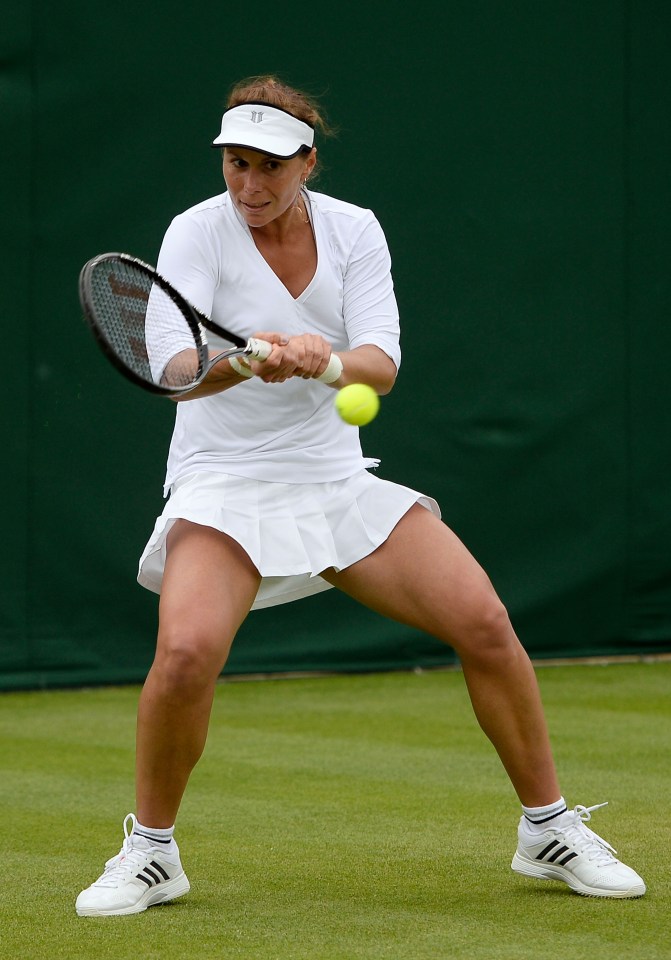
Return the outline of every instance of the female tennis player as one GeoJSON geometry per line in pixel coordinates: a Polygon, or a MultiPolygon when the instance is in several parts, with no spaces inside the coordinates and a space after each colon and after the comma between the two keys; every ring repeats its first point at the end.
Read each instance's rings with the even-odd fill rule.
{"type": "Polygon", "coordinates": [[[226,192],[177,215],[164,237],[157,268],[197,309],[238,333],[268,340],[274,345],[267,361],[221,360],[189,397],[178,403],[165,480],[168,500],[140,561],[139,582],[160,595],[157,652],[140,699],[137,736],[137,809],[125,819],[122,851],[108,862],[101,877],[77,897],[76,912],[88,916],[132,914],[189,892],[173,831],[182,796],[205,743],[214,690],[237,630],[251,609],[290,601],[334,586],[383,615],[429,633],[455,648],[477,718],[496,750],[523,806],[512,869],[533,878],[562,880],[580,894],[603,897],[639,897],[646,891],[644,883],[587,824],[595,807],[567,808],[558,782],[534,671],[485,572],[441,519],[438,506],[430,497],[370,473],[376,462],[363,457],[357,429],[343,423],[334,411],[334,390],[351,383],[368,383],[381,396],[392,390],[400,363],[398,318],[386,241],[373,213],[306,188],[316,164],[315,130],[325,127],[316,103],[300,92],[266,76],[234,87],[214,145],[222,150],[226,192]],[[319,380],[333,356],[340,359],[330,385],[319,380]]]}

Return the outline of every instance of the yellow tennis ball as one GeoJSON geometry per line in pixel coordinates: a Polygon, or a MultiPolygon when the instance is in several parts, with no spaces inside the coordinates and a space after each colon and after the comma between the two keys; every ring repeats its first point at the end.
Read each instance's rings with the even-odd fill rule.
{"type": "Polygon", "coordinates": [[[335,407],[341,418],[350,425],[364,426],[373,420],[378,413],[380,404],[379,398],[373,388],[365,384],[356,383],[346,386],[339,390],[335,398],[335,407]]]}

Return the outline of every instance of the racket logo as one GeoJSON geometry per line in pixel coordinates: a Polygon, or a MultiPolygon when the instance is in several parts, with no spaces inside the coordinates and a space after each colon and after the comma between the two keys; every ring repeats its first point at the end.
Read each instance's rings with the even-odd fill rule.
{"type": "Polygon", "coordinates": [[[264,111],[251,111],[251,121],[254,123],[260,123],[263,119],[264,111]]]}

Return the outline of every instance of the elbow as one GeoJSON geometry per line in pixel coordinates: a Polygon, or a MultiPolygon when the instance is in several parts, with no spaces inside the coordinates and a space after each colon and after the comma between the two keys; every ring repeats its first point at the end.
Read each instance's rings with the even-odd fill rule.
{"type": "Polygon", "coordinates": [[[395,384],[398,371],[396,366],[390,359],[383,376],[380,378],[380,382],[376,386],[376,391],[379,396],[385,396],[389,394],[393,388],[395,384]]]}
{"type": "Polygon", "coordinates": [[[394,386],[396,378],[394,374],[394,377],[381,383],[376,386],[376,393],[380,396],[385,396],[390,393],[394,386]]]}

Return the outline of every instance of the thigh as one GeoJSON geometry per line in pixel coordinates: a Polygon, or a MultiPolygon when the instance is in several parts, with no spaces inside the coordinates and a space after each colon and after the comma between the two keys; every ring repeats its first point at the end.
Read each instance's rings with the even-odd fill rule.
{"type": "Polygon", "coordinates": [[[461,638],[479,624],[497,617],[503,608],[486,573],[455,534],[441,521],[422,506],[416,504],[401,519],[387,540],[371,554],[340,572],[329,570],[320,574],[323,578],[365,605],[390,618],[425,631],[448,643],[458,646],[461,638]]]}
{"type": "Polygon", "coordinates": [[[201,651],[224,663],[234,636],[247,614],[256,595],[261,578],[249,556],[235,540],[212,528],[181,519],[175,522],[168,536],[166,561],[159,606],[159,631],[158,650],[176,646],[198,647],[201,651]]]}

